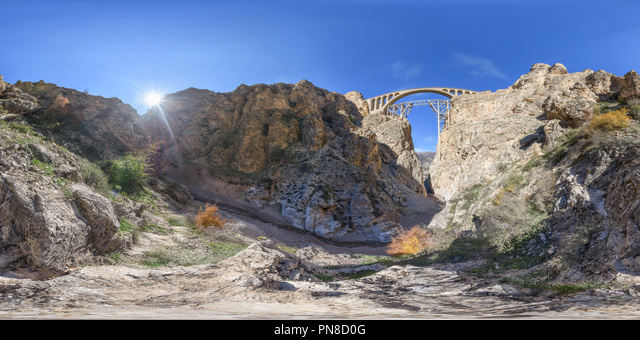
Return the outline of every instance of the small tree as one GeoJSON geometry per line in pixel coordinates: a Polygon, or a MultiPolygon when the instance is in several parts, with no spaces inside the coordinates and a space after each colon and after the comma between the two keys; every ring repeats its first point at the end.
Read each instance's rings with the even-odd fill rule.
{"type": "Polygon", "coordinates": [[[417,226],[407,230],[403,231],[393,238],[386,250],[387,254],[394,256],[411,255],[424,251],[431,243],[431,235],[423,228],[417,226]]]}

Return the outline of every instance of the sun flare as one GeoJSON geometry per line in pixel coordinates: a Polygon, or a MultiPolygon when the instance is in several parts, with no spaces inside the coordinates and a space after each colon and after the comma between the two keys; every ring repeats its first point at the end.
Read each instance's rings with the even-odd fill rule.
{"type": "Polygon", "coordinates": [[[161,94],[154,92],[153,92],[145,95],[145,99],[146,103],[150,106],[155,106],[159,105],[162,101],[163,98],[161,94]]]}

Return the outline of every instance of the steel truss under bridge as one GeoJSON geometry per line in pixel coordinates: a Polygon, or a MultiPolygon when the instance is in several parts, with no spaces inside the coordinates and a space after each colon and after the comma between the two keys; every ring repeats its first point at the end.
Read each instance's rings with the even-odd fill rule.
{"type": "Polygon", "coordinates": [[[388,114],[395,115],[404,118],[406,118],[414,106],[430,106],[433,111],[436,115],[438,120],[438,134],[448,125],[450,108],[451,103],[450,100],[437,99],[435,100],[423,100],[406,102],[394,104],[388,106],[388,114]]]}

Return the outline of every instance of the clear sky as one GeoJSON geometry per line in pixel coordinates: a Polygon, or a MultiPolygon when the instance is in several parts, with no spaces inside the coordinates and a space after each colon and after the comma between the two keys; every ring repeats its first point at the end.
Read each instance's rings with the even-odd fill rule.
{"type": "MultiPolygon", "coordinates": [[[[636,0],[445,0],[355,0],[163,1],[125,0],[43,1],[3,1],[0,13],[0,73],[7,82],[40,80],[106,97],[117,97],[143,114],[147,109],[143,96],[150,91],[170,93],[193,87],[220,92],[232,91],[240,84],[295,82],[305,78],[319,87],[340,93],[357,90],[367,98],[404,88],[446,86],[482,91],[502,89],[511,85],[535,63],[563,63],[570,72],[602,69],[620,76],[631,70],[640,70],[640,1],[636,0]]],[[[427,107],[415,108],[410,117],[416,150],[435,150],[437,135],[435,116],[427,107]]]]}

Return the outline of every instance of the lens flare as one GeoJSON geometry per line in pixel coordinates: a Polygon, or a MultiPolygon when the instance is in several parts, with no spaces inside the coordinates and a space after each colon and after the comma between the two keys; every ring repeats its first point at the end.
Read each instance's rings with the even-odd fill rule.
{"type": "Polygon", "coordinates": [[[146,103],[150,106],[155,106],[159,105],[162,101],[163,98],[161,94],[154,92],[153,92],[145,95],[145,99],[146,103]]]}

